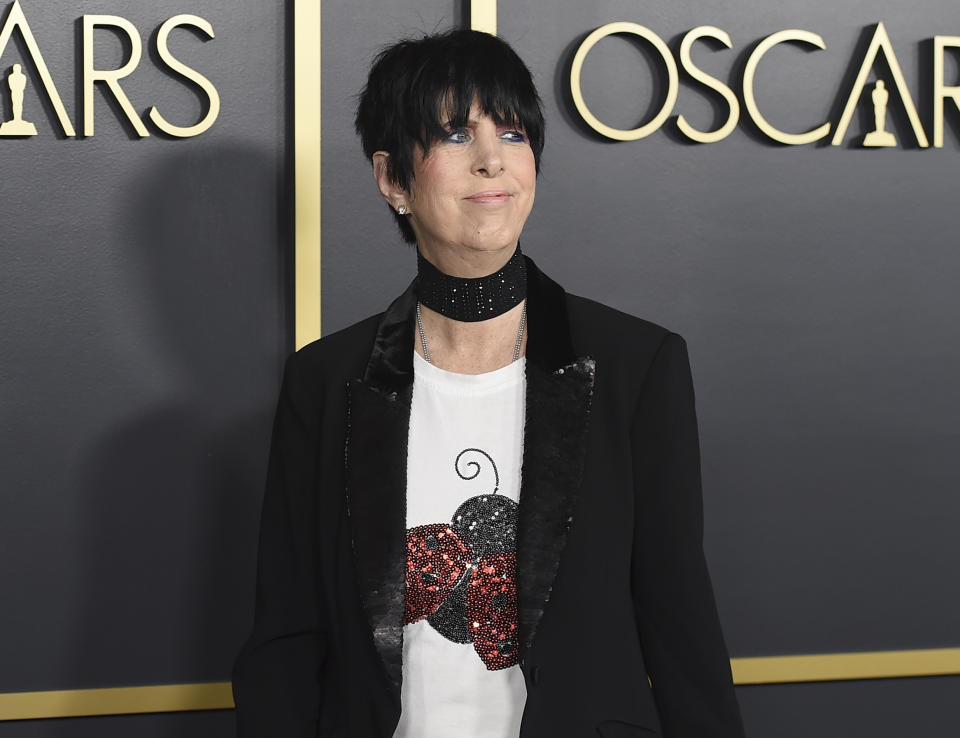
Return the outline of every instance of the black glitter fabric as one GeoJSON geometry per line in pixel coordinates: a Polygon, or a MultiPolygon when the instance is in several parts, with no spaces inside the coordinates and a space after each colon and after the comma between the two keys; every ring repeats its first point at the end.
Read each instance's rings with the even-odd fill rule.
{"type": "Polygon", "coordinates": [[[391,682],[399,687],[402,680],[402,620],[405,606],[404,589],[406,546],[403,523],[397,530],[390,522],[405,520],[405,499],[402,473],[405,469],[412,385],[399,392],[385,392],[357,380],[348,385],[347,431],[345,457],[347,513],[351,521],[354,557],[362,602],[372,629],[374,642],[391,682]]]}
{"type": "Polygon", "coordinates": [[[428,308],[454,320],[465,322],[476,322],[499,316],[519,304],[526,296],[526,261],[518,245],[513,255],[499,271],[483,277],[473,278],[452,277],[442,272],[424,258],[418,249],[418,273],[416,281],[416,290],[419,301],[428,308]]]}
{"type": "Polygon", "coordinates": [[[530,648],[550,596],[568,535],[573,525],[586,449],[596,367],[593,359],[585,357],[549,373],[528,362],[527,369],[526,417],[517,542],[520,638],[522,648],[530,648]]]}
{"type": "Polygon", "coordinates": [[[494,553],[512,552],[516,550],[516,534],[518,511],[517,503],[502,495],[481,495],[467,499],[455,512],[452,521],[454,530],[462,541],[470,548],[475,558],[494,553]]]}
{"type": "Polygon", "coordinates": [[[468,624],[466,611],[468,590],[470,583],[470,577],[464,577],[448,596],[443,601],[434,613],[427,618],[427,622],[441,635],[452,642],[464,644],[472,642],[473,634],[468,624]]]}

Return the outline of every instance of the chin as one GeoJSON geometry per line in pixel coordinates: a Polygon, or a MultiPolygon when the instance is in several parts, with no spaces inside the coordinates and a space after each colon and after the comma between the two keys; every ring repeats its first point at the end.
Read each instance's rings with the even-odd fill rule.
{"type": "Polygon", "coordinates": [[[506,248],[511,248],[517,243],[520,233],[511,229],[492,229],[485,232],[483,231],[471,233],[469,238],[465,243],[472,249],[487,251],[497,251],[506,248]]]}
{"type": "Polygon", "coordinates": [[[465,245],[473,251],[496,252],[508,248],[512,248],[517,242],[517,237],[491,237],[487,238],[481,237],[472,240],[465,245]]]}

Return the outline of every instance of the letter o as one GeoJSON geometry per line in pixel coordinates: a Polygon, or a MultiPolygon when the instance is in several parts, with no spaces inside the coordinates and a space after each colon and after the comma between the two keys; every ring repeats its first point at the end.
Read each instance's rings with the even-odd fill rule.
{"type": "Polygon", "coordinates": [[[571,91],[574,103],[583,120],[592,128],[605,137],[617,140],[628,141],[642,139],[659,129],[670,115],[677,100],[679,83],[677,66],[668,46],[656,33],[641,25],[630,22],[614,22],[600,27],[587,36],[576,52],[571,68],[570,79],[571,91]],[[656,116],[646,124],[631,130],[617,129],[604,124],[589,110],[584,100],[581,87],[581,77],[582,67],[588,53],[601,39],[614,34],[630,34],[635,35],[649,42],[663,58],[668,74],[668,88],[665,103],[656,116]]]}

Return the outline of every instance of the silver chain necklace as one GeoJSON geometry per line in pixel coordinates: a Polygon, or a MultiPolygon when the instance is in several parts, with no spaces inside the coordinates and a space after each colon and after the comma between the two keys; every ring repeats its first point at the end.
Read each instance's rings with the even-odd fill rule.
{"type": "MultiPolygon", "coordinates": [[[[418,301],[416,305],[416,315],[419,334],[424,358],[427,362],[432,364],[431,358],[426,339],[422,318],[420,302],[418,301]]],[[[513,359],[514,362],[518,360],[520,356],[522,341],[525,329],[526,317],[526,302],[524,302],[521,315],[520,325],[514,350],[513,359]]]]}

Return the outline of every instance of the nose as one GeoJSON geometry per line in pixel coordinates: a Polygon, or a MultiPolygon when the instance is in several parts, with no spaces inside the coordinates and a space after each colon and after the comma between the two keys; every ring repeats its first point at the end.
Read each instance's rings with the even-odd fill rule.
{"type": "Polygon", "coordinates": [[[503,162],[501,148],[501,142],[498,136],[495,126],[483,126],[476,134],[474,142],[474,155],[473,170],[475,174],[486,177],[497,177],[503,172],[503,162]]]}

